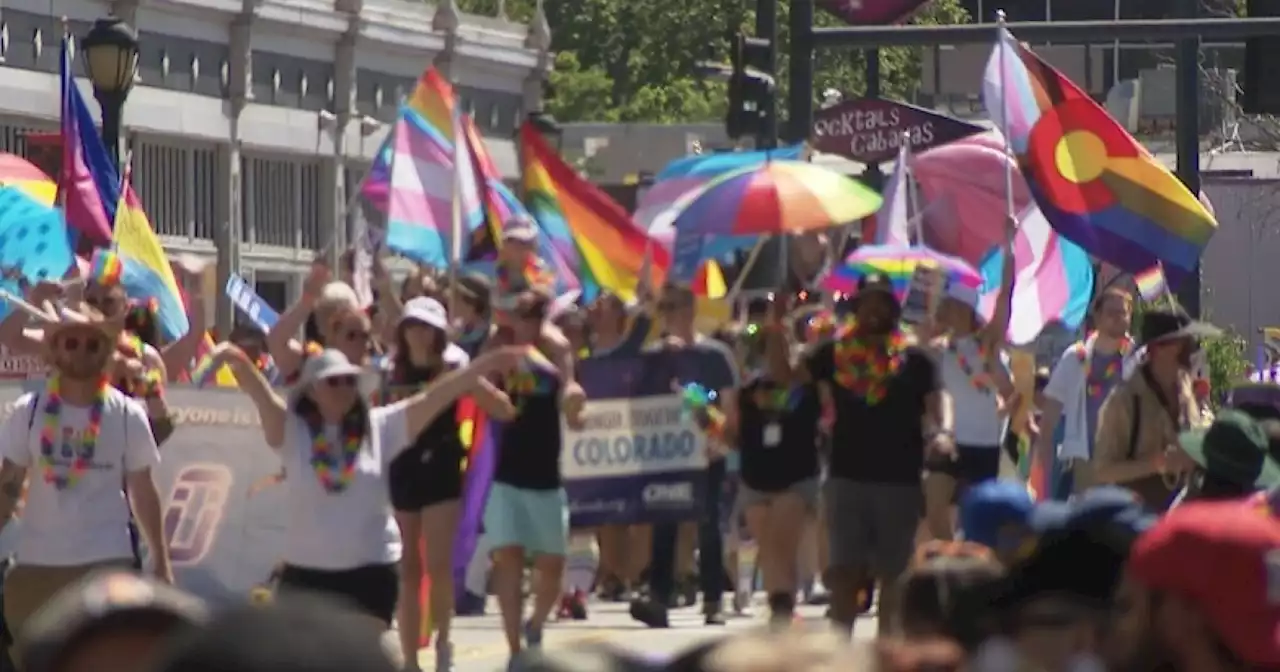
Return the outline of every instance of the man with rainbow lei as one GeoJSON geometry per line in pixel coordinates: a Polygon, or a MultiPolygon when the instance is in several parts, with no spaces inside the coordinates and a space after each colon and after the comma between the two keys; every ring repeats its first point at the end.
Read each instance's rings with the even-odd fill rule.
{"type": "Polygon", "coordinates": [[[851,303],[854,319],[837,330],[834,336],[810,347],[801,366],[793,367],[785,352],[775,351],[770,360],[775,370],[788,370],[795,381],[811,381],[826,389],[835,411],[829,475],[823,496],[830,556],[824,579],[831,594],[831,616],[837,628],[850,633],[860,611],[859,594],[872,579],[883,587],[879,602],[881,631],[895,622],[900,604],[899,580],[910,564],[923,502],[921,476],[927,454],[954,455],[951,408],[934,359],[900,328],[901,304],[889,277],[876,273],[864,276],[851,303]]]}
{"type": "MultiPolygon", "coordinates": [[[[152,554],[152,570],[161,581],[172,583],[173,575],[164,538],[161,500],[152,472],[161,458],[143,409],[110,383],[112,364],[121,329],[121,316],[111,321],[89,306],[75,310],[47,300],[38,308],[14,296],[5,296],[10,303],[42,324],[42,355],[52,372],[42,389],[19,398],[4,428],[0,449],[0,528],[10,520],[25,481],[31,475],[17,551],[19,562],[7,578],[4,600],[5,619],[11,631],[20,633],[33,614],[58,593],[90,573],[106,567],[128,568],[136,562],[128,528],[132,512],[152,554]]],[[[21,658],[22,640],[15,645],[16,658],[21,658]]]]}
{"type": "Polygon", "coordinates": [[[1066,349],[1053,369],[1044,391],[1038,438],[1033,449],[1043,464],[1055,464],[1060,472],[1051,489],[1055,498],[1063,498],[1086,489],[1094,483],[1092,463],[1097,424],[1103,402],[1124,376],[1126,365],[1133,351],[1133,341],[1129,334],[1134,298],[1123,290],[1113,287],[1105,290],[1094,299],[1090,315],[1095,330],[1066,349]]]}

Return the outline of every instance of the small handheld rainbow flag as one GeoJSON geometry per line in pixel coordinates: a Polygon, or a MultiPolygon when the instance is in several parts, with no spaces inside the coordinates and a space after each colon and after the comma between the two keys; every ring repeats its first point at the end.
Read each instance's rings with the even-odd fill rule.
{"type": "Polygon", "coordinates": [[[1143,300],[1150,302],[1156,301],[1168,293],[1168,288],[1162,263],[1158,262],[1147,270],[1134,274],[1134,280],[1138,291],[1143,300]]]}
{"type": "Polygon", "coordinates": [[[123,270],[123,263],[117,252],[104,248],[95,251],[93,255],[89,279],[101,285],[108,286],[114,286],[120,283],[123,270]]]}
{"type": "Polygon", "coordinates": [[[192,370],[190,376],[193,384],[201,388],[216,382],[218,367],[214,366],[215,362],[211,352],[206,352],[198,361],[196,365],[192,370]]]}

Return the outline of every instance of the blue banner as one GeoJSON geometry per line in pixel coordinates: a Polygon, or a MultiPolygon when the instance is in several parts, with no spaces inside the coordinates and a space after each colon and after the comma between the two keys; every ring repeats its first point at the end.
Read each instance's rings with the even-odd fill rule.
{"type": "Polygon", "coordinates": [[[585,413],[585,427],[580,431],[565,429],[561,468],[569,500],[573,529],[609,524],[628,524],[691,520],[700,517],[705,501],[705,472],[708,462],[705,436],[682,411],[681,398],[672,391],[676,381],[698,380],[706,369],[697,352],[658,352],[629,357],[609,356],[584,360],[578,365],[579,378],[589,398],[585,413]]]}
{"type": "Polygon", "coordinates": [[[257,294],[255,290],[240,276],[234,273],[229,275],[224,292],[234,306],[247,316],[255,326],[265,333],[270,332],[279,319],[279,314],[257,294]]]}

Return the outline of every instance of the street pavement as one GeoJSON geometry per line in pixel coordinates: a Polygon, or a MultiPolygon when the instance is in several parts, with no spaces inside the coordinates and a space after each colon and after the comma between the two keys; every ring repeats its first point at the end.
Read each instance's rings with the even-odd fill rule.
{"type": "MultiPolygon", "coordinates": [[[[705,626],[699,607],[672,610],[669,629],[651,629],[629,618],[627,604],[593,601],[589,606],[589,618],[585,621],[566,621],[548,624],[544,633],[544,649],[552,651],[586,645],[601,645],[619,647],[648,659],[669,659],[690,648],[713,639],[742,633],[764,625],[767,610],[761,593],[751,608],[752,616],[731,616],[726,626],[705,626]]],[[[486,616],[458,618],[453,622],[454,664],[456,672],[492,672],[505,669],[508,659],[508,652],[502,632],[496,603],[491,600],[486,616]]],[[[875,618],[863,618],[855,630],[855,641],[869,641],[875,636],[875,618]]],[[[800,607],[800,616],[814,627],[822,627],[825,607],[800,607]]],[[[434,670],[434,652],[424,648],[419,657],[421,668],[428,671],[434,670]]]]}

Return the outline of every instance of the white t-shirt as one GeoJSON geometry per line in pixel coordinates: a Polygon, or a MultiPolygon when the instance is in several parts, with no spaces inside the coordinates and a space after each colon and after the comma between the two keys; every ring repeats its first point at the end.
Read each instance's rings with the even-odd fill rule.
{"type": "Polygon", "coordinates": [[[5,425],[0,454],[15,464],[28,468],[29,483],[21,533],[17,545],[18,562],[38,566],[72,566],[134,557],[128,529],[129,506],[123,491],[124,475],[154,468],[161,458],[142,405],[113,388],[107,391],[99,437],[90,455],[84,453],[83,437],[89,418],[89,408],[64,405],[59,415],[62,436],[55,446],[55,468],[59,474],[66,474],[70,460],[76,456],[86,457],[91,464],[75,484],[61,490],[45,480],[40,458],[40,440],[47,394],[43,391],[21,397],[5,425]],[[38,404],[33,417],[32,403],[38,404]]]}
{"type": "MultiPolygon", "coordinates": [[[[995,388],[983,390],[975,388],[970,376],[960,364],[959,355],[964,357],[971,373],[978,373],[985,364],[981,362],[977,341],[970,337],[955,340],[955,353],[950,349],[943,349],[939,356],[941,375],[944,387],[952,399],[954,427],[954,439],[957,444],[970,447],[997,447],[1003,442],[1005,422],[999,413],[995,388]]],[[[1002,351],[1000,355],[1001,366],[1009,372],[1008,354],[1002,351]]]]}
{"type": "MultiPolygon", "coordinates": [[[[405,415],[406,402],[369,410],[370,431],[358,457],[353,481],[342,492],[329,492],[322,485],[310,463],[312,440],[305,423],[292,413],[286,421],[284,443],[279,451],[288,476],[286,492],[289,520],[286,535],[284,559],[287,563],[304,568],[330,571],[347,570],[366,565],[398,563],[402,553],[399,531],[394,519],[389,497],[390,462],[410,444],[405,415]]],[[[340,428],[330,424],[325,430],[331,446],[341,446],[340,428]]]]}

